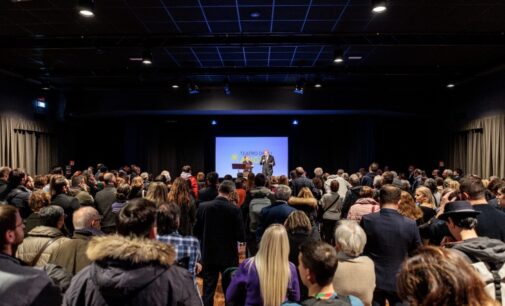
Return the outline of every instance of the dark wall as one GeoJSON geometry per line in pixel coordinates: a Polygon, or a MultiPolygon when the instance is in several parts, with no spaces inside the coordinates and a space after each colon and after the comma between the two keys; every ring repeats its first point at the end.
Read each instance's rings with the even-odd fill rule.
{"type": "Polygon", "coordinates": [[[502,74],[488,76],[470,84],[471,86],[466,85],[461,88],[456,88],[457,92],[457,97],[452,105],[458,109],[458,116],[455,120],[470,120],[500,114],[505,114],[505,73],[501,73],[502,74]]]}

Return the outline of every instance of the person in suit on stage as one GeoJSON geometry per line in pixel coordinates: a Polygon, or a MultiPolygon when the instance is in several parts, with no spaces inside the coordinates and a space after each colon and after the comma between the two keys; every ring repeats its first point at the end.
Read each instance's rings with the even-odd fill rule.
{"type": "Polygon", "coordinates": [[[260,165],[262,165],[262,172],[265,176],[270,177],[272,176],[273,172],[273,166],[275,166],[275,160],[273,155],[270,155],[269,151],[265,149],[260,161],[260,165]]]}
{"type": "Polygon", "coordinates": [[[379,190],[380,204],[381,208],[379,212],[364,215],[361,221],[361,225],[365,232],[367,237],[367,243],[365,247],[364,254],[370,257],[375,263],[376,286],[373,298],[373,305],[385,305],[385,300],[388,300],[390,306],[399,305],[403,304],[397,293],[396,276],[400,270],[402,263],[407,256],[410,255],[422,244],[418,228],[415,221],[401,215],[398,211],[398,204],[400,200],[401,192],[399,188],[392,185],[385,185],[379,190]]]}

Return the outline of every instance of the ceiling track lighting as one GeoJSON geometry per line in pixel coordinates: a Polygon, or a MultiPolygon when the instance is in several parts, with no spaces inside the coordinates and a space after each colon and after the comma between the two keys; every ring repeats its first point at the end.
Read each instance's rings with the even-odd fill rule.
{"type": "Polygon", "coordinates": [[[371,0],[372,8],[372,12],[375,13],[381,13],[387,10],[387,7],[386,0],[371,0]]]}
{"type": "Polygon", "coordinates": [[[344,58],[342,49],[338,48],[334,50],[334,53],[333,62],[339,64],[343,62],[344,62],[344,58]]]}
{"type": "Polygon", "coordinates": [[[79,0],[78,5],[78,10],[80,15],[84,17],[89,18],[94,17],[95,13],[94,14],[95,6],[95,0],[79,0]]]}
{"type": "Polygon", "coordinates": [[[149,48],[145,48],[142,53],[142,63],[146,65],[151,65],[152,63],[152,53],[150,49],[149,48]]]}

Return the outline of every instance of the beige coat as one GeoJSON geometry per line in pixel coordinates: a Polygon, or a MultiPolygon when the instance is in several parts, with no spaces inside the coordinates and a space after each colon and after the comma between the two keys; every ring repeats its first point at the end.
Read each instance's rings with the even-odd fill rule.
{"type": "Polygon", "coordinates": [[[24,242],[17,248],[16,257],[20,260],[28,264],[33,260],[39,251],[47,241],[55,237],[61,237],[46,248],[35,265],[40,267],[47,264],[52,253],[57,250],[62,243],[69,240],[69,238],[64,237],[63,233],[57,228],[44,226],[37,226],[28,233],[28,237],[25,237],[24,242]]]}

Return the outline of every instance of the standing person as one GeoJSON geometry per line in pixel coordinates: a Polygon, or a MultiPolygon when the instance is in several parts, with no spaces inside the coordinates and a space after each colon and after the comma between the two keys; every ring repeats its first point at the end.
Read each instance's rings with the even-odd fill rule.
{"type": "Polygon", "coordinates": [[[48,277],[44,271],[23,266],[20,263],[13,255],[14,255],[18,246],[23,242],[24,236],[23,230],[24,226],[23,221],[18,211],[15,207],[8,205],[0,205],[0,277],[1,281],[0,292],[0,302],[2,305],[17,306],[23,306],[27,305],[38,306],[57,306],[61,305],[61,297],[60,290],[48,277]]]}
{"type": "Polygon", "coordinates": [[[376,288],[374,292],[373,303],[376,305],[385,305],[386,299],[391,306],[396,305],[401,305],[401,301],[396,292],[396,276],[404,259],[422,244],[418,229],[415,221],[401,215],[398,211],[398,204],[401,198],[401,190],[397,187],[390,185],[385,185],[380,190],[380,211],[377,213],[368,214],[362,217],[361,225],[365,232],[367,237],[367,243],[365,247],[364,254],[370,257],[374,262],[375,266],[376,284],[376,288]]]}
{"type": "Polygon", "coordinates": [[[246,259],[239,267],[234,275],[230,284],[226,292],[226,302],[233,302],[237,305],[253,305],[276,306],[282,304],[285,300],[294,301],[300,300],[300,293],[296,266],[288,260],[289,248],[289,244],[286,229],[281,224],[273,224],[265,232],[261,241],[257,254],[253,257],[246,259]]]}
{"type": "Polygon", "coordinates": [[[196,212],[196,207],[195,200],[192,194],[186,181],[180,177],[176,178],[170,190],[167,201],[169,203],[175,203],[180,208],[179,225],[178,229],[179,233],[183,236],[193,236],[193,226],[195,222],[196,212]]]}
{"type": "Polygon", "coordinates": [[[249,173],[251,173],[254,166],[252,161],[248,155],[245,155],[244,158],[243,162],[242,162],[244,167],[243,172],[243,176],[246,177],[247,177],[249,173]]]}
{"type": "Polygon", "coordinates": [[[182,170],[180,176],[183,179],[189,182],[191,190],[195,199],[198,200],[199,190],[197,178],[192,175],[192,170],[190,165],[186,165],[182,167],[182,170]]]}
{"type": "Polygon", "coordinates": [[[92,263],[81,271],[73,278],[70,286],[65,294],[63,305],[87,305],[91,306],[124,305],[173,305],[188,306],[201,305],[200,301],[189,272],[173,264],[176,256],[174,247],[155,240],[156,207],[154,203],[145,199],[137,198],[130,201],[120,212],[117,219],[117,235],[112,235],[94,238],[89,243],[86,254],[92,263]]]}
{"type": "Polygon", "coordinates": [[[102,217],[102,224],[101,228],[106,234],[114,233],[116,229],[115,216],[112,211],[112,205],[116,200],[116,195],[117,191],[116,186],[116,179],[114,175],[110,172],[104,174],[104,189],[97,193],[95,199],[96,207],[102,217]]]}
{"type": "Polygon", "coordinates": [[[270,155],[269,151],[266,148],[260,160],[260,165],[262,165],[262,172],[265,176],[269,178],[273,175],[273,166],[275,166],[275,160],[273,155],[270,155]]]}
{"type": "Polygon", "coordinates": [[[334,245],[334,232],[335,226],[338,220],[340,220],[343,203],[342,199],[338,193],[339,185],[338,180],[333,180],[330,184],[331,191],[323,196],[320,201],[319,205],[321,206],[319,208],[322,213],[322,229],[321,234],[323,240],[329,244],[334,245]]]}
{"type": "Polygon", "coordinates": [[[214,200],[201,203],[198,207],[194,229],[195,236],[200,240],[202,252],[203,275],[203,289],[204,293],[203,297],[204,305],[209,306],[213,305],[214,299],[214,295],[217,284],[219,273],[223,273],[227,268],[238,266],[238,253],[237,242],[245,242],[245,231],[241,213],[239,208],[230,203],[230,197],[235,189],[233,181],[223,181],[219,187],[218,191],[218,195],[214,200]]]}
{"type": "Polygon", "coordinates": [[[27,176],[24,170],[19,168],[11,170],[9,174],[9,179],[7,187],[5,191],[7,194],[4,201],[18,208],[22,218],[25,219],[31,214],[31,210],[28,202],[31,192],[24,186],[27,176]]]}
{"type": "Polygon", "coordinates": [[[65,226],[71,236],[74,229],[72,221],[73,212],[80,208],[79,202],[76,198],[72,197],[67,194],[69,189],[68,183],[64,176],[60,175],[55,175],[51,177],[50,184],[51,201],[51,205],[56,205],[62,207],[65,213],[65,226]]]}
{"type": "Polygon", "coordinates": [[[200,190],[199,193],[198,202],[212,201],[213,200],[218,196],[218,190],[219,176],[217,172],[209,172],[206,176],[206,187],[200,190]]]}

